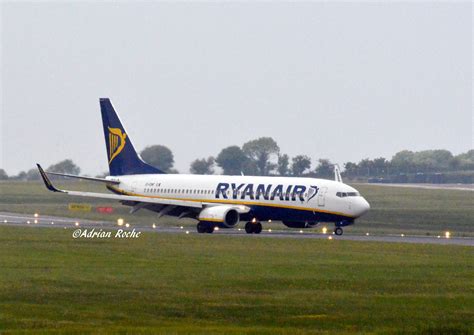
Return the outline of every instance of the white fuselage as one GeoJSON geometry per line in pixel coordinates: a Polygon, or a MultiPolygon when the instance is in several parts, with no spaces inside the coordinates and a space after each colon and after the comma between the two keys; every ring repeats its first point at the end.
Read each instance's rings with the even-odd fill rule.
{"type": "Polygon", "coordinates": [[[287,177],[233,176],[217,175],[149,174],[151,175],[132,175],[112,177],[107,178],[121,183],[109,188],[117,193],[154,198],[193,201],[211,204],[221,204],[244,205],[252,208],[249,219],[254,218],[258,220],[277,220],[319,222],[339,222],[346,221],[348,225],[356,218],[367,212],[370,207],[367,201],[352,187],[343,183],[324,179],[287,177]]]}

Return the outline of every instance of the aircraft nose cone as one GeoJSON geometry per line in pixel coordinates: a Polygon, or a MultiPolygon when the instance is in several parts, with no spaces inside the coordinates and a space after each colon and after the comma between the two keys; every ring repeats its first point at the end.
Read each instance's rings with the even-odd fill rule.
{"type": "Polygon", "coordinates": [[[358,205],[358,215],[359,217],[367,213],[370,209],[370,205],[365,198],[361,197],[359,202],[358,205]]]}

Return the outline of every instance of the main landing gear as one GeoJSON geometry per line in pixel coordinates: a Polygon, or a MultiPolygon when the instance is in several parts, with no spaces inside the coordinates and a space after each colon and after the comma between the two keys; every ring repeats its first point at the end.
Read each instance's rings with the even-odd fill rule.
{"type": "Polygon", "coordinates": [[[207,224],[203,222],[199,222],[197,225],[197,232],[200,233],[213,233],[214,231],[215,226],[211,224],[207,224]]]}
{"type": "Polygon", "coordinates": [[[336,227],[334,231],[335,235],[338,235],[339,236],[343,234],[343,229],[340,227],[336,227]]]}
{"type": "Polygon", "coordinates": [[[251,233],[260,234],[262,230],[262,226],[260,222],[247,222],[245,225],[245,230],[247,234],[253,234],[251,233]]]}

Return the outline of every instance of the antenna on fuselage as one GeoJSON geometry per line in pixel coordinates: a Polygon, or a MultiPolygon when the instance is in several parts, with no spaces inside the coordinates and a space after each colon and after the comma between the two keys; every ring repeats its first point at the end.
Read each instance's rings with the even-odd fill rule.
{"type": "Polygon", "coordinates": [[[342,179],[339,166],[338,164],[335,164],[334,167],[335,181],[337,182],[341,182],[342,184],[342,179]]]}

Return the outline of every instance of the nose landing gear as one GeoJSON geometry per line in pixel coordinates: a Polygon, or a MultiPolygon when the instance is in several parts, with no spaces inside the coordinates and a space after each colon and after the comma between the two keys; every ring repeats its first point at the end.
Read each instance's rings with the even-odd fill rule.
{"type": "Polygon", "coordinates": [[[245,225],[245,230],[247,234],[253,234],[251,233],[260,234],[262,230],[262,226],[260,222],[247,222],[245,225]]]}
{"type": "Polygon", "coordinates": [[[339,236],[343,234],[343,229],[340,227],[336,227],[334,231],[335,235],[338,235],[339,236]]]}

